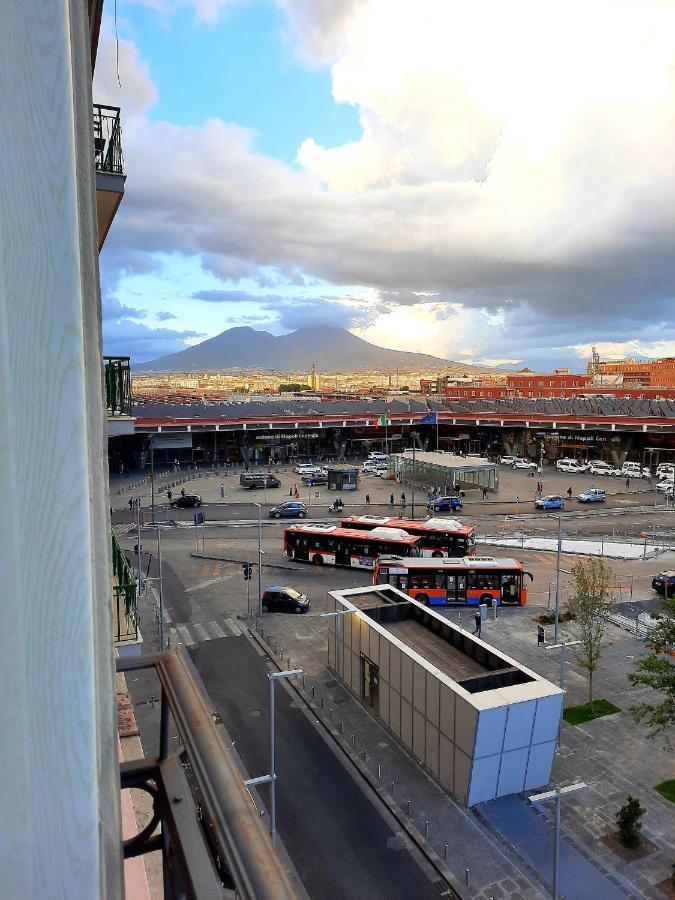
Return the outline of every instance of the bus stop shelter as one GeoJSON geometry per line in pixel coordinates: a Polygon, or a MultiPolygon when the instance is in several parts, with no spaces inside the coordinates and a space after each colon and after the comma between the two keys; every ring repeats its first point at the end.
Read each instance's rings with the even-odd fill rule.
{"type": "Polygon", "coordinates": [[[328,481],[327,486],[328,490],[337,491],[356,491],[358,486],[359,471],[357,467],[351,466],[344,466],[328,465],[328,481]]]}
{"type": "Polygon", "coordinates": [[[485,458],[475,457],[465,457],[443,452],[421,451],[408,451],[398,454],[394,454],[389,457],[389,473],[396,476],[400,483],[410,484],[414,483],[421,488],[436,487],[444,494],[451,493],[456,483],[463,489],[487,489],[494,492],[498,491],[498,466],[485,458]]]}

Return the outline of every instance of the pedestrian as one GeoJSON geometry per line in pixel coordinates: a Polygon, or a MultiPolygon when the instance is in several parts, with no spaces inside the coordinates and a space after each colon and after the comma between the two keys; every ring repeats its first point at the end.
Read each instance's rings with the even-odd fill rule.
{"type": "Polygon", "coordinates": [[[456,496],[459,496],[460,492],[460,484],[461,483],[457,482],[454,485],[454,492],[456,496]]]}
{"type": "Polygon", "coordinates": [[[289,496],[293,496],[293,488],[291,487],[289,487],[289,496]]]}
{"type": "Polygon", "coordinates": [[[517,505],[519,505],[520,501],[518,494],[515,499],[516,506],[517,505]]]}
{"type": "Polygon", "coordinates": [[[543,624],[539,624],[537,628],[537,645],[538,647],[542,646],[545,642],[545,629],[543,624]]]}
{"type": "Polygon", "coordinates": [[[365,502],[367,506],[369,506],[371,501],[370,500],[370,495],[367,493],[365,497],[365,502]]]}
{"type": "Polygon", "coordinates": [[[294,492],[294,497],[297,501],[298,500],[300,499],[300,495],[298,490],[296,486],[295,494],[294,492]]]}
{"type": "Polygon", "coordinates": [[[480,610],[477,610],[474,616],[475,628],[473,634],[474,634],[480,637],[481,635],[482,619],[480,610]]]}
{"type": "Polygon", "coordinates": [[[224,498],[224,483],[221,482],[220,485],[220,493],[221,499],[224,498]]]}
{"type": "Polygon", "coordinates": [[[245,472],[248,472],[249,470],[249,464],[247,460],[245,463],[244,469],[245,467],[245,472]]]}
{"type": "Polygon", "coordinates": [[[393,493],[391,493],[389,503],[391,507],[393,507],[395,503],[395,499],[393,493]]]}
{"type": "Polygon", "coordinates": [[[131,498],[130,497],[128,501],[129,509],[132,510],[133,508],[133,499],[131,498]]]}
{"type": "Polygon", "coordinates": [[[572,499],[571,498],[573,494],[573,490],[571,486],[569,486],[566,493],[567,493],[568,499],[572,499]]]}
{"type": "Polygon", "coordinates": [[[172,492],[169,488],[169,490],[167,490],[167,498],[169,502],[170,503],[171,503],[172,497],[172,492]]]}
{"type": "Polygon", "coordinates": [[[487,487],[483,486],[482,491],[482,498],[484,501],[488,499],[488,491],[487,487]]]}
{"type": "Polygon", "coordinates": [[[185,497],[185,489],[183,488],[181,488],[181,497],[185,497]]]}
{"type": "Polygon", "coordinates": [[[630,478],[631,477],[627,476],[625,482],[626,491],[630,489],[630,478]]]}

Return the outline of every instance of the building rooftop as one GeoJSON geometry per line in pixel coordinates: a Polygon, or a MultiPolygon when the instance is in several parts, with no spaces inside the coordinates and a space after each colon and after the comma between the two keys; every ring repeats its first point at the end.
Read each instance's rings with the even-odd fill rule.
{"type": "MultiPolygon", "coordinates": [[[[428,451],[416,450],[415,455],[416,462],[430,464],[450,468],[475,468],[484,466],[494,467],[495,464],[485,458],[472,456],[466,457],[444,452],[428,451]]],[[[402,453],[392,454],[392,456],[403,459],[412,460],[412,452],[404,452],[402,453]]]]}

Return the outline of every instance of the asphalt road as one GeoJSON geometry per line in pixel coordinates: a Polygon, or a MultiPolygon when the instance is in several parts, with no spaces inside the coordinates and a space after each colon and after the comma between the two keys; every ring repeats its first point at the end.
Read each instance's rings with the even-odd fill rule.
{"type": "MultiPolygon", "coordinates": [[[[424,872],[422,860],[385,811],[376,807],[355,775],[349,770],[299,704],[280,684],[276,687],[277,776],[277,830],[310,896],[324,900],[346,900],[358,897],[438,900],[439,890],[433,885],[434,871],[424,872]]],[[[192,654],[197,669],[251,777],[268,772],[268,665],[246,637],[212,640],[197,647],[192,654]]]]}

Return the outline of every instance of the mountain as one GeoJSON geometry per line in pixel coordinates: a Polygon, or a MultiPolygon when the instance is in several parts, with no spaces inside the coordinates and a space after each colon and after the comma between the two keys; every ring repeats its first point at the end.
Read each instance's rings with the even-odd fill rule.
{"type": "Polygon", "coordinates": [[[453,365],[468,369],[473,367],[426,354],[392,350],[375,346],[341,328],[324,326],[302,328],[288,334],[277,337],[265,331],[258,331],[248,327],[233,327],[216,336],[184,350],[158,359],[133,366],[134,372],[177,372],[219,370],[233,368],[266,369],[281,371],[298,371],[308,369],[314,362],[319,372],[338,372],[363,371],[367,369],[411,371],[432,370],[453,365]]]}

